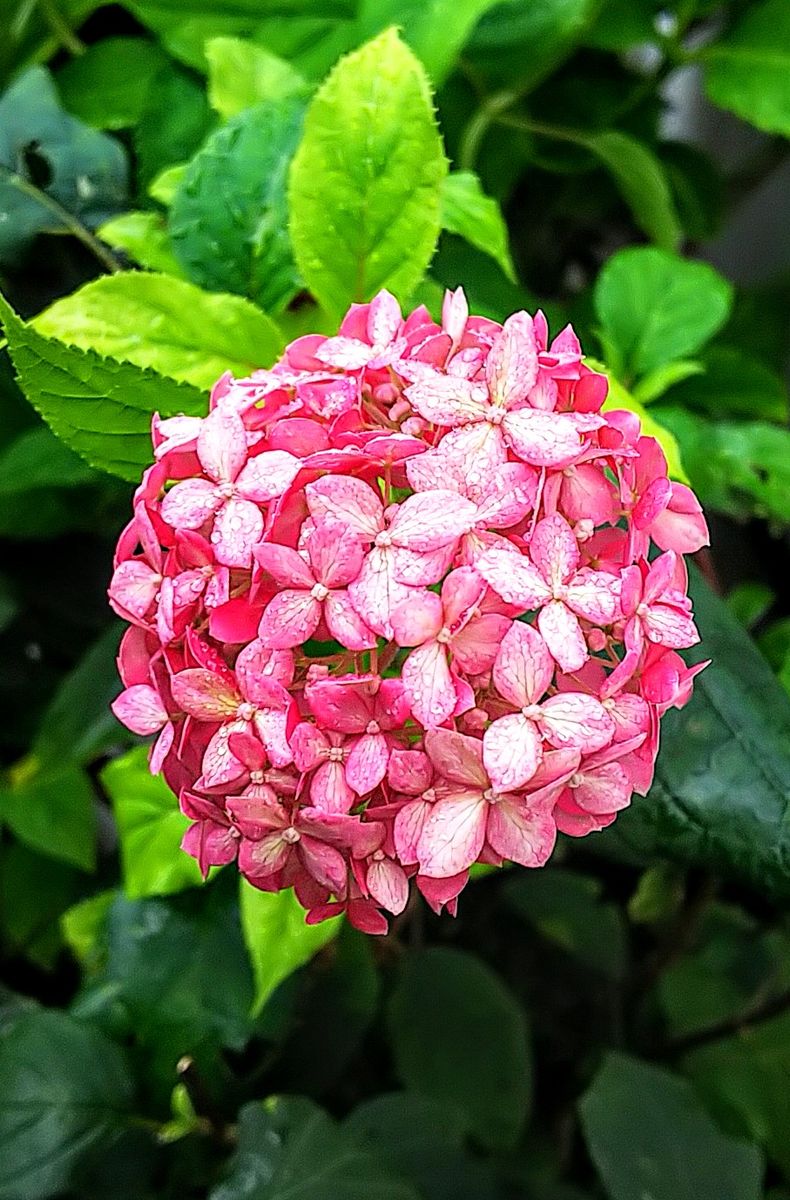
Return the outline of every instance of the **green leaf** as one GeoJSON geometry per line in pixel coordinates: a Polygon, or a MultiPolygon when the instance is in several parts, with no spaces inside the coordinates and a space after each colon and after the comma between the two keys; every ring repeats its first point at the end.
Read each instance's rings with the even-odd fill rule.
{"type": "Polygon", "coordinates": [[[225,120],[260,102],[266,101],[271,103],[305,95],[309,89],[303,77],[285,60],[259,46],[236,38],[220,37],[210,39],[204,48],[208,65],[208,98],[213,109],[225,120]]]}
{"type": "Polygon", "coordinates": [[[580,140],[609,170],[632,213],[635,223],[659,246],[667,250],[677,250],[681,238],[681,228],[664,171],[660,162],[646,146],[634,138],[619,131],[607,131],[580,140]]]}
{"type": "Polygon", "coordinates": [[[60,925],[64,940],[87,976],[93,975],[103,968],[106,960],[104,941],[104,937],[109,911],[118,893],[114,889],[102,891],[71,906],[60,918],[60,925]]]}
{"type": "Polygon", "coordinates": [[[210,1191],[209,1200],[374,1200],[418,1200],[417,1192],[391,1174],[354,1141],[350,1135],[320,1108],[304,1097],[273,1097],[265,1102],[248,1104],[240,1112],[238,1145],[230,1164],[226,1179],[210,1191]]]}
{"type": "Polygon", "coordinates": [[[30,757],[23,760],[12,769],[9,780],[0,786],[0,822],[5,823],[22,842],[48,857],[57,859],[87,871],[94,870],[96,859],[96,820],[93,790],[89,779],[82,769],[72,764],[57,765],[41,770],[35,759],[30,757]]]}
{"type": "Polygon", "coordinates": [[[286,306],[299,288],[299,279],[294,264],[288,230],[286,188],[288,166],[299,139],[303,117],[303,103],[293,98],[261,103],[239,113],[214,133],[189,165],[174,195],[169,217],[169,228],[175,255],[190,278],[205,288],[248,295],[273,313],[286,306]]]}
{"type": "Polygon", "coordinates": [[[705,68],[705,86],[708,97],[716,104],[732,111],[765,132],[781,134],[790,138],[790,88],[787,83],[790,70],[790,9],[784,0],[766,0],[759,4],[750,5],[736,26],[721,39],[706,47],[701,55],[705,68]]]}
{"type": "Polygon", "coordinates": [[[159,213],[147,211],[132,211],[105,222],[97,231],[100,238],[115,249],[120,249],[135,263],[146,269],[183,279],[183,271],[173,252],[164,217],[159,213]]]}
{"type": "Polygon", "coordinates": [[[448,169],[433,111],[428,82],[422,66],[393,30],[389,30],[339,62],[314,97],[305,120],[305,133],[291,168],[290,191],[291,230],[297,263],[309,288],[324,307],[339,314],[352,302],[369,299],[385,286],[404,300],[418,284],[434,252],[440,226],[442,181],[448,169]]]}
{"type": "Polygon", "coordinates": [[[49,307],[30,322],[38,332],[69,345],[157,371],[161,375],[208,390],[226,370],[243,377],[258,368],[271,365],[283,347],[282,337],[273,322],[251,303],[238,296],[209,294],[192,284],[163,274],[133,272],[97,278],[49,307]]]}
{"type": "Polygon", "coordinates": [[[0,262],[13,262],[37,234],[45,231],[66,232],[74,218],[92,228],[123,207],[127,193],[127,167],[125,151],[116,140],[87,126],[62,110],[50,74],[38,65],[21,74],[0,99],[0,262]]]}
{"type": "Polygon", "coordinates": [[[711,658],[713,663],[695,680],[694,696],[682,711],[670,710],[662,720],[662,749],[658,760],[656,781],[647,799],[635,798],[629,810],[620,815],[613,829],[596,836],[602,850],[611,836],[649,856],[659,855],[704,866],[724,874],[748,880],[761,893],[790,898],[790,830],[786,818],[790,796],[790,702],[759,651],[722,600],[715,596],[696,573],[692,573],[691,592],[702,642],[689,656],[695,661],[711,658]]]}
{"type": "Polygon", "coordinates": [[[179,848],[189,822],[179,809],[176,797],[161,777],[151,775],[148,767],[146,747],[137,747],[104,766],[100,778],[111,800],[118,829],[124,890],[133,899],[176,892],[201,884],[202,878],[197,862],[179,848]]]}
{"type": "Polygon", "coordinates": [[[762,422],[712,421],[680,407],[660,405],[654,410],[656,417],[673,431],[681,446],[684,463],[703,504],[739,518],[758,516],[785,524],[789,518],[787,498],[790,493],[790,429],[762,422]]]}
{"type": "Polygon", "coordinates": [[[73,487],[96,481],[97,476],[80,457],[75,454],[44,425],[21,433],[0,455],[0,495],[14,495],[45,487],[73,487]]]}
{"type": "Polygon", "coordinates": [[[410,956],[404,963],[403,971],[390,1003],[389,1022],[396,1073],[408,1089],[463,1111],[475,1136],[490,1149],[506,1149],[515,1145],[523,1128],[530,1104],[532,1067],[525,1018],[513,995],[490,969],[469,953],[443,948],[432,948],[410,956]]]}
{"type": "MultiPolygon", "coordinates": [[[[3,37],[0,41],[0,80],[18,72],[32,62],[45,60],[60,48],[60,42],[53,29],[44,5],[37,3],[33,5],[25,0],[0,0],[0,13],[3,19],[3,37]]],[[[76,30],[93,10],[99,7],[97,0],[59,0],[57,11],[66,27],[76,30]]]]}
{"type": "Polygon", "coordinates": [[[62,944],[58,918],[80,893],[83,880],[73,868],[36,854],[20,843],[6,840],[0,847],[0,927],[6,955],[23,957],[45,969],[52,969],[62,944]]]}
{"type": "Polygon", "coordinates": [[[719,417],[735,416],[749,419],[785,422],[788,414],[788,392],[782,378],[758,359],[734,347],[714,345],[703,352],[700,361],[704,371],[686,380],[675,381],[665,401],[719,417]]]}
{"type": "Polygon", "coordinates": [[[594,291],[595,312],[600,322],[606,346],[615,350],[628,378],[642,376],[674,360],[688,356],[700,348],[726,320],[732,301],[732,288],[713,268],[703,263],[686,261],[663,250],[650,247],[636,247],[623,250],[612,256],[599,274],[594,291]]]}
{"type": "Polygon", "coordinates": [[[654,40],[656,31],[654,22],[656,5],[653,0],[605,0],[591,27],[585,32],[584,44],[599,49],[619,51],[654,40]]]}
{"type": "Polygon", "coordinates": [[[761,622],[776,601],[776,594],[774,590],[762,581],[757,580],[743,581],[730,590],[726,597],[727,606],[736,618],[745,628],[750,629],[761,622]]]}
{"type": "Polygon", "coordinates": [[[209,132],[214,122],[203,85],[189,72],[169,62],[157,73],[152,82],[145,107],[133,131],[133,143],[136,153],[139,180],[143,188],[166,168],[182,162],[196,152],[209,132]]]}
{"type": "Polygon", "coordinates": [[[312,926],[305,923],[305,912],[290,889],[277,893],[261,892],[242,878],[240,882],[240,899],[242,928],[255,979],[255,994],[253,1012],[258,1013],[279,985],[296,970],[305,964],[328,942],[338,934],[341,924],[339,916],[312,926]]]}
{"type": "Polygon", "coordinates": [[[508,231],[498,202],[484,193],[478,176],[471,172],[451,172],[444,180],[442,192],[442,227],[449,232],[459,235],[471,244],[494,259],[511,282],[516,283],[516,277],[508,242],[508,231]]]}
{"type": "Polygon", "coordinates": [[[521,0],[504,0],[482,17],[467,44],[465,56],[488,72],[501,89],[504,80],[517,82],[520,94],[525,94],[568,56],[581,39],[598,11],[600,0],[543,0],[539,3],[525,3],[521,0]]]}
{"type": "Polygon", "coordinates": [[[622,979],[625,971],[627,951],[625,926],[619,906],[601,900],[602,885],[594,878],[558,868],[541,872],[521,872],[503,884],[501,894],[507,905],[537,929],[542,936],[576,957],[593,970],[615,980],[622,979]]]}
{"type": "Polygon", "coordinates": [[[724,1136],[706,1113],[689,1084],[656,1067],[616,1054],[610,1054],[579,1105],[586,1143],[611,1200],[701,1200],[702,1196],[723,1200],[760,1200],[763,1162],[757,1149],[724,1136]]]}
{"type": "Polygon", "coordinates": [[[657,148],[657,153],[668,179],[677,211],[685,234],[694,241],[704,241],[713,237],[720,229],[725,213],[725,192],[724,179],[718,166],[710,156],[697,147],[681,142],[661,142],[657,148]]]}
{"type": "Polygon", "coordinates": [[[364,0],[360,7],[357,25],[359,40],[367,40],[391,24],[400,26],[404,39],[420,59],[435,86],[440,86],[451,72],[466,41],[482,15],[494,6],[499,0],[364,0]]]}
{"type": "Polygon", "coordinates": [[[152,42],[142,38],[111,37],[90,46],[83,55],[71,59],[56,75],[56,83],[64,107],[85,123],[99,129],[125,129],[134,126],[142,115],[154,77],[167,61],[166,55],[152,42]]]}
{"type": "Polygon", "coordinates": [[[107,1140],[125,1120],[132,1098],[131,1080],[121,1050],[96,1030],[81,1024],[63,1012],[43,1010],[22,1014],[0,1037],[0,1142],[4,1147],[0,1163],[0,1197],[4,1200],[32,1200],[66,1192],[73,1173],[90,1151],[107,1140]]]}
{"type": "Polygon", "coordinates": [[[19,318],[0,295],[0,322],[4,327],[13,363],[22,391],[55,433],[93,466],[134,482],[151,460],[150,421],[154,411],[166,416],[182,413],[204,416],[207,406],[206,397],[196,389],[126,363],[106,359],[91,351],[82,351],[45,337],[19,318]]]}
{"type": "Polygon", "coordinates": [[[702,362],[698,360],[679,359],[658,368],[641,378],[633,389],[633,397],[642,404],[647,405],[662,396],[667,391],[677,384],[689,378],[704,374],[705,368],[702,362]]]}
{"type": "Polygon", "coordinates": [[[152,179],[147,188],[148,195],[164,207],[169,208],[188,168],[188,162],[180,162],[164,168],[152,179]]]}

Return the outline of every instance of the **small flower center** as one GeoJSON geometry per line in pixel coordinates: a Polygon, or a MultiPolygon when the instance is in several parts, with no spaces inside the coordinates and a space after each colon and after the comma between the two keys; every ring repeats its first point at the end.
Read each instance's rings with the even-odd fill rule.
{"type": "Polygon", "coordinates": [[[328,758],[330,762],[342,762],[344,758],[344,751],[342,747],[331,747],[328,754],[328,758]]]}
{"type": "Polygon", "coordinates": [[[232,499],[235,494],[235,487],[233,483],[229,482],[224,482],[217,485],[217,494],[225,501],[232,499]]]}
{"type": "Polygon", "coordinates": [[[283,841],[292,845],[296,843],[300,840],[300,833],[292,826],[285,829],[282,834],[283,841]]]}
{"type": "Polygon", "coordinates": [[[319,602],[324,602],[329,594],[329,590],[323,583],[316,583],[310,593],[313,598],[319,602]]]}
{"type": "Polygon", "coordinates": [[[637,606],[636,613],[639,617],[643,618],[648,615],[649,607],[647,603],[643,602],[637,606]]]}
{"type": "Polygon", "coordinates": [[[615,708],[615,702],[614,698],[602,699],[601,704],[606,710],[612,712],[615,708]]]}
{"type": "Polygon", "coordinates": [[[486,419],[489,424],[493,426],[500,426],[506,415],[506,412],[502,408],[494,407],[487,414],[486,419]]]}
{"type": "Polygon", "coordinates": [[[372,859],[377,862],[383,861],[385,856],[382,850],[379,849],[374,852],[372,856],[372,859]]]}
{"type": "Polygon", "coordinates": [[[379,723],[375,720],[371,720],[366,727],[366,733],[370,735],[378,735],[381,731],[379,723]]]}
{"type": "Polygon", "coordinates": [[[542,712],[540,706],[536,704],[532,704],[523,707],[521,711],[524,717],[530,720],[536,721],[542,716],[542,712]]]}
{"type": "Polygon", "coordinates": [[[437,635],[436,640],[441,644],[449,644],[452,638],[451,630],[447,626],[443,626],[437,635]]]}
{"type": "Polygon", "coordinates": [[[257,785],[263,783],[265,778],[263,770],[254,770],[250,772],[250,779],[252,783],[257,785]]]}
{"type": "Polygon", "coordinates": [[[494,804],[500,801],[501,797],[492,787],[483,792],[483,799],[492,804],[494,804]]]}
{"type": "Polygon", "coordinates": [[[377,547],[386,548],[392,546],[392,535],[387,531],[381,531],[375,536],[374,543],[377,547]]]}
{"type": "Polygon", "coordinates": [[[583,775],[579,773],[576,773],[569,778],[568,784],[569,788],[574,789],[578,788],[583,782],[583,775]]]}
{"type": "Polygon", "coordinates": [[[237,716],[241,719],[247,721],[251,721],[255,715],[256,709],[254,705],[248,702],[240,704],[237,711],[237,716]]]}
{"type": "Polygon", "coordinates": [[[434,803],[436,799],[436,792],[434,788],[428,788],[422,795],[422,800],[428,803],[434,803]]]}

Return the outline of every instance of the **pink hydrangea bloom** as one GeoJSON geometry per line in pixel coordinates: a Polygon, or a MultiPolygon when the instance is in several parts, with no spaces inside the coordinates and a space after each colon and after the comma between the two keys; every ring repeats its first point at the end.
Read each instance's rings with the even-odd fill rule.
{"type": "Polygon", "coordinates": [[[544,314],[516,313],[503,324],[471,315],[461,288],[446,295],[440,325],[422,307],[404,316],[395,298],[383,291],[369,304],[352,306],[336,335],[297,338],[271,369],[217,381],[206,417],[153,419],[153,461],[135,494],[132,519],[119,537],[109,602],[128,625],[118,657],[123,685],[112,711],[136,734],[155,735],[150,769],[162,772],[190,823],[182,845],[205,870],[234,862],[252,885],[268,892],[292,887],[311,924],[341,912],[366,933],[383,933],[415,890],[436,911],[454,913],[473,863],[544,865],[559,833],[577,837],[602,829],[651,783],[664,711],[687,702],[696,672],[677,652],[697,642],[682,556],[707,543],[707,527],[693,492],[668,478],[665,455],[630,412],[602,412],[608,382],[587,367],[570,326],[550,341],[544,314]]]}

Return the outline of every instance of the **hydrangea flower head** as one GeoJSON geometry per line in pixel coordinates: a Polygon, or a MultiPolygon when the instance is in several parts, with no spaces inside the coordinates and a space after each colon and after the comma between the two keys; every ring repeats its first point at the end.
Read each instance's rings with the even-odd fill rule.
{"type": "Polygon", "coordinates": [[[608,381],[587,367],[570,326],[550,341],[543,314],[514,313],[503,325],[470,314],[460,288],[446,295],[440,324],[422,307],[405,316],[388,292],[350,310],[335,337],[299,337],[271,369],[217,381],[206,418],[153,419],[153,462],[135,494],[133,518],[119,539],[109,602],[128,623],[118,658],[124,689],[112,707],[119,719],[138,735],[155,735],[150,769],[162,773],[190,824],[182,846],[204,869],[233,862],[253,886],[269,892],[292,887],[312,923],[341,912],[366,933],[383,933],[416,889],[434,909],[454,912],[473,863],[544,865],[560,832],[577,838],[601,829],[651,784],[663,712],[688,701],[695,673],[676,652],[697,642],[683,558],[707,543],[707,525],[692,492],[668,479],[664,454],[629,412],[602,412],[608,381]]]}

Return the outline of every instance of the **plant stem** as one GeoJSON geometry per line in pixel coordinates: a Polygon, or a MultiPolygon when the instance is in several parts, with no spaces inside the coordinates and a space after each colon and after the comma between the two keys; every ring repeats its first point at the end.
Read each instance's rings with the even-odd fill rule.
{"type": "Polygon", "coordinates": [[[109,250],[87,228],[82,222],[55,199],[18,173],[0,163],[0,172],[10,184],[50,211],[66,229],[90,250],[108,272],[115,273],[123,270],[122,266],[109,250]]]}
{"type": "Polygon", "coordinates": [[[790,1008],[790,989],[781,993],[753,1004],[743,1012],[702,1029],[671,1041],[664,1047],[663,1056],[674,1058],[714,1041],[721,1040],[738,1033],[750,1026],[770,1019],[781,1014],[790,1008]]]}
{"type": "Polygon", "coordinates": [[[81,56],[85,53],[87,48],[72,29],[58,8],[54,0],[38,0],[40,10],[55,37],[63,48],[74,56],[81,56]]]}

